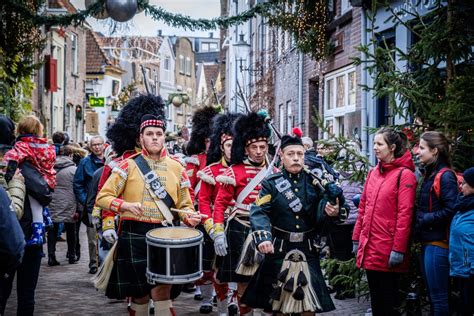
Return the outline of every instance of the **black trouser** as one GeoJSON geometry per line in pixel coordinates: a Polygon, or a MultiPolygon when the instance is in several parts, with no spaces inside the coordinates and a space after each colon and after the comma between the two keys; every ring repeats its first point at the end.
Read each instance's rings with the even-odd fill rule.
{"type": "Polygon", "coordinates": [[[461,315],[466,316],[468,315],[471,316],[474,314],[474,275],[472,275],[468,278],[455,278],[456,283],[458,284],[461,296],[461,306],[459,312],[461,315]]]}
{"type": "MultiPolygon", "coordinates": [[[[64,228],[66,232],[68,258],[75,259],[76,251],[76,239],[77,239],[75,223],[64,223],[64,228]]],[[[47,241],[48,249],[48,256],[55,256],[56,247],[59,225],[59,223],[54,223],[54,226],[52,230],[48,231],[48,237],[47,241]]]]}
{"type": "Polygon", "coordinates": [[[74,223],[75,227],[75,234],[76,238],[75,243],[75,253],[77,257],[80,257],[80,250],[81,250],[79,234],[80,228],[82,223],[81,220],[78,220],[78,221],[74,223]]]}
{"type": "MultiPolygon", "coordinates": [[[[34,246],[36,247],[26,247],[22,261],[22,262],[18,267],[16,271],[17,277],[17,315],[24,315],[26,316],[34,314],[35,296],[35,291],[37,284],[41,264],[41,260],[43,255],[42,247],[34,246]]],[[[15,274],[13,273],[7,278],[0,278],[0,315],[3,315],[6,303],[11,293],[14,278],[15,274]]]]}
{"type": "Polygon", "coordinates": [[[370,270],[366,270],[367,277],[370,293],[372,312],[372,316],[383,316],[400,315],[398,310],[399,306],[399,282],[400,274],[392,272],[385,272],[370,270]]]}

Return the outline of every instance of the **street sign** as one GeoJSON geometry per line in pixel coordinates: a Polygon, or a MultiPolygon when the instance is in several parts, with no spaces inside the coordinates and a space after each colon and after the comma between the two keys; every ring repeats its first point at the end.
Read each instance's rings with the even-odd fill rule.
{"type": "Polygon", "coordinates": [[[91,107],[104,107],[105,105],[105,97],[94,97],[90,96],[89,99],[89,103],[91,107]]]}

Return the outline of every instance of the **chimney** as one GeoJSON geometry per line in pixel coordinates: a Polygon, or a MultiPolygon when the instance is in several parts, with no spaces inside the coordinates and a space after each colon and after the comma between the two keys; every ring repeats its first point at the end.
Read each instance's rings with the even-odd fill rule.
{"type": "Polygon", "coordinates": [[[209,38],[213,38],[213,34],[214,36],[213,32],[209,32],[209,38]]]}
{"type": "Polygon", "coordinates": [[[162,31],[160,28],[158,31],[158,36],[162,36],[162,31]]]}

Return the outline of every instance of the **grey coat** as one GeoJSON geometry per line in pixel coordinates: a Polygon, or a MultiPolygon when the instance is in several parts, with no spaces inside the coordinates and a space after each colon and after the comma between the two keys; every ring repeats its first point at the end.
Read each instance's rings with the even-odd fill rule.
{"type": "Polygon", "coordinates": [[[73,222],[73,216],[76,211],[76,200],[73,189],[73,180],[77,168],[72,159],[66,156],[58,156],[54,167],[57,172],[56,178],[57,182],[56,187],[55,187],[52,200],[48,207],[49,207],[53,222],[64,222],[68,223],[73,222]]]}

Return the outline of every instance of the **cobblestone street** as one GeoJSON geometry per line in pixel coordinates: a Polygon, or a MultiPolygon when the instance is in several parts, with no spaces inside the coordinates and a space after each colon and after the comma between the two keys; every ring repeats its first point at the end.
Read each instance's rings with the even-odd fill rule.
{"type": "MultiPolygon", "coordinates": [[[[61,264],[60,266],[48,267],[47,258],[43,258],[36,294],[36,300],[35,315],[128,315],[125,301],[110,300],[94,289],[91,280],[91,276],[88,272],[88,262],[87,239],[83,225],[80,232],[81,248],[81,260],[76,264],[68,264],[66,258],[66,242],[58,242],[56,255],[61,264]]],[[[347,300],[334,300],[337,308],[334,312],[327,313],[323,315],[363,315],[369,306],[368,302],[359,302],[355,299],[347,300]]],[[[199,315],[199,302],[195,301],[192,294],[182,293],[174,303],[178,315],[199,315]]],[[[6,309],[6,315],[16,315],[16,287],[15,284],[6,309]]],[[[216,316],[216,312],[209,315],[216,316]]]]}

